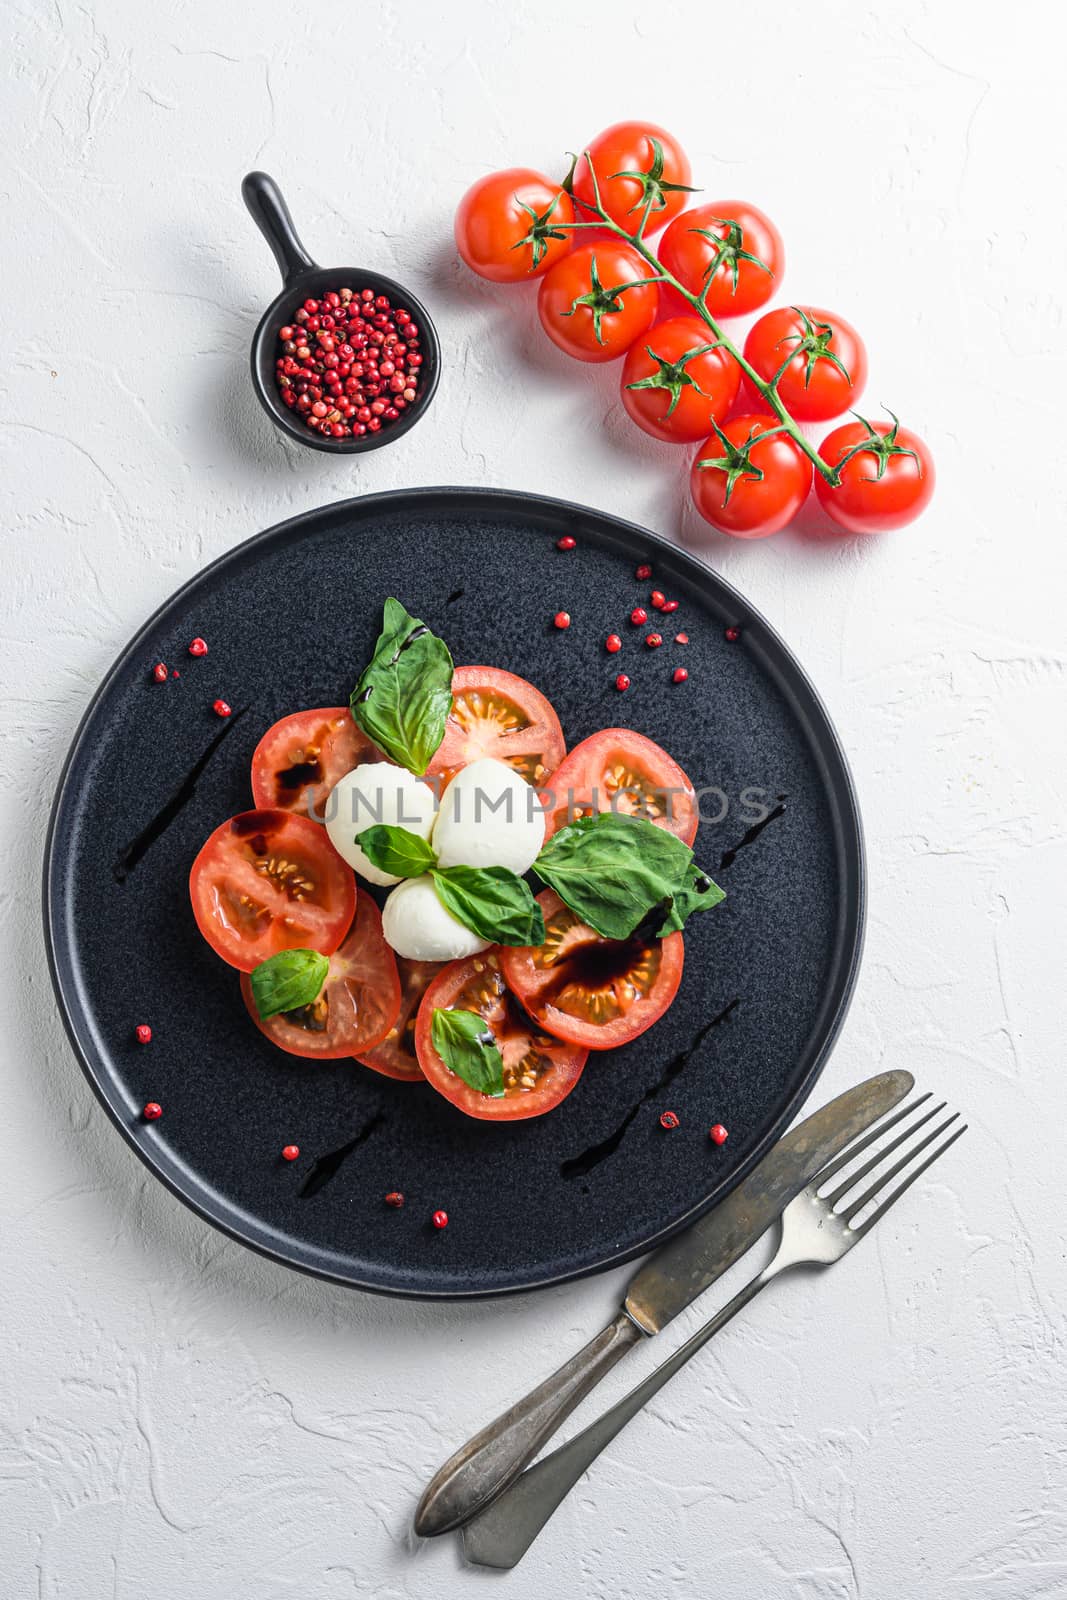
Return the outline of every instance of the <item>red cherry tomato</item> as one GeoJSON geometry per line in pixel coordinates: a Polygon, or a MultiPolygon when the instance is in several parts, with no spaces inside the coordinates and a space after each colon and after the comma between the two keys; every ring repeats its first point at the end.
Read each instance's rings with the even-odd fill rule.
{"type": "Polygon", "coordinates": [[[443,787],[460,768],[487,756],[505,762],[534,787],[549,778],[564,756],[566,747],[558,716],[548,699],[528,680],[498,668],[479,666],[456,667],[452,681],[453,706],[446,723],[445,735],[428,768],[427,777],[440,776],[443,787]]]}
{"type": "Polygon", "coordinates": [[[751,313],[769,300],[780,283],[785,268],[783,239],[773,223],[761,210],[744,201],[728,200],[698,206],[681,214],[670,224],[657,249],[661,262],[692,294],[701,294],[711,266],[717,262],[706,297],[707,309],[717,318],[751,313]]]}
{"type": "Polygon", "coordinates": [[[693,786],[685,772],[658,744],[633,730],[608,727],[576,745],[556,771],[544,794],[546,809],[546,840],[577,815],[594,809],[603,812],[613,809],[623,814],[640,816],[678,835],[687,845],[694,841],[699,821],[699,810],[693,786]]]}
{"type": "Polygon", "coordinates": [[[426,989],[443,968],[443,963],[418,961],[396,956],[400,985],[399,1013],[384,1040],[371,1050],[357,1053],[354,1059],[383,1075],[400,1081],[423,1082],[423,1074],[416,1055],[414,1038],[416,1015],[426,989]]]}
{"type": "Polygon", "coordinates": [[[490,174],[476,182],[461,199],[454,222],[456,245],[465,263],[481,277],[497,282],[517,282],[541,275],[570,250],[574,235],[561,231],[559,225],[574,222],[574,210],[570,197],[548,178],[531,169],[515,168],[490,174]]]}
{"type": "Polygon", "coordinates": [[[852,326],[839,316],[811,307],[780,307],[765,314],[751,329],[745,341],[744,355],[766,383],[781,371],[777,392],[786,408],[797,421],[821,421],[835,417],[857,404],[867,381],[867,359],[864,344],[852,326]]]}
{"type": "Polygon", "coordinates": [[[190,892],[195,919],[206,940],[223,960],[247,973],[282,949],[309,948],[330,956],[339,946],[352,922],[356,903],[356,886],[352,872],[331,848],[323,827],[306,818],[275,810],[252,810],[227,820],[211,834],[193,863],[190,876],[190,892]]]}
{"type": "Polygon", "coordinates": [[[561,350],[584,362],[604,362],[619,358],[655,321],[659,300],[658,286],[647,281],[652,270],[633,248],[608,238],[583,246],[558,261],[541,283],[538,300],[539,315],[546,333],[561,350]]]}
{"type": "Polygon", "coordinates": [[[640,223],[647,200],[652,199],[644,235],[652,235],[672,219],[685,205],[691,174],[688,157],[670,133],[650,122],[621,122],[603,131],[586,147],[593,166],[592,174],[584,151],[574,169],[573,190],[576,199],[587,203],[578,206],[579,220],[596,220],[586,207],[595,205],[597,187],[602,207],[611,219],[632,233],[640,223]]]}
{"type": "Polygon", "coordinates": [[[935,488],[934,460],[928,448],[920,438],[893,419],[892,423],[856,421],[846,423],[833,430],[820,445],[820,454],[829,465],[840,468],[841,486],[833,488],[817,473],[815,480],[817,499],[834,521],[849,532],[871,534],[901,527],[915,519],[929,503],[935,488]]]}
{"type": "Polygon", "coordinates": [[[415,1033],[418,1059],[425,1076],[435,1089],[468,1115],[483,1120],[518,1120],[538,1116],[558,1105],[575,1086],[587,1059],[588,1049],[544,1035],[525,1014],[506,985],[500,969],[498,949],[479,956],[449,963],[429,986],[419,1007],[415,1033]],[[436,1008],[468,1010],[480,1014],[488,1025],[503,1056],[505,1093],[499,1097],[486,1095],[472,1088],[446,1066],[432,1042],[433,1013],[436,1008]]]}
{"type": "Polygon", "coordinates": [[[395,956],[383,937],[380,912],[370,895],[359,888],[354,920],[341,946],[329,957],[329,968],[320,996],[311,1005],[260,1020],[247,973],[241,975],[242,994],[251,1017],[263,1034],[286,1052],[308,1059],[330,1060],[353,1056],[359,1051],[375,1049],[395,1026],[401,1002],[401,989],[395,956]]]}
{"type": "Polygon", "coordinates": [[[380,753],[358,728],[346,706],[296,712],[277,721],[264,734],[252,755],[251,790],[256,809],[280,809],[304,816],[310,807],[321,817],[324,799],[339,779],[364,761],[380,761],[380,753]]]}
{"type": "Polygon", "coordinates": [[[692,498],[699,513],[718,530],[742,538],[761,538],[777,532],[793,519],[810,491],[813,472],[812,463],[788,435],[775,434],[764,442],[759,436],[778,426],[775,418],[765,415],[747,415],[734,418],[709,437],[694,459],[690,478],[692,498]]]}
{"type": "Polygon", "coordinates": [[[725,417],[737,395],[741,377],[740,368],[721,346],[716,346],[707,326],[694,317],[678,317],[659,323],[631,346],[625,361],[621,381],[621,399],[632,420],[653,437],[670,442],[693,442],[705,438],[714,420],[725,417]]]}
{"type": "Polygon", "coordinates": [[[537,896],[545,919],[546,939],[542,946],[499,950],[504,977],[530,1017],[556,1037],[591,1050],[606,1050],[625,1043],[641,1034],[662,1016],[677,994],[684,964],[684,940],[679,931],[660,939],[613,941],[596,934],[550,889],[537,896]]]}

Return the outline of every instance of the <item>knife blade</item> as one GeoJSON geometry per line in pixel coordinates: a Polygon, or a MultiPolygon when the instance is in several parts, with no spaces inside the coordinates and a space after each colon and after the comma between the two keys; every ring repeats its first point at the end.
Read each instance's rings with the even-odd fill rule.
{"type": "Polygon", "coordinates": [[[825,1164],[859,1134],[903,1099],[915,1082],[907,1071],[891,1071],[870,1079],[841,1094],[781,1138],[741,1184],[703,1218],[658,1250],[631,1280],[622,1306],[645,1333],[654,1335],[742,1256],[825,1164]]]}
{"type": "Polygon", "coordinates": [[[791,1200],[833,1156],[902,1100],[914,1085],[913,1076],[904,1070],[878,1075],[836,1097],[778,1141],[742,1183],[716,1208],[658,1251],[631,1279],[622,1307],[612,1323],[550,1377],[468,1441],[436,1473],[421,1498],[415,1514],[415,1533],[428,1538],[461,1526],[500,1494],[584,1397],[642,1336],[655,1334],[754,1244],[791,1200]]]}

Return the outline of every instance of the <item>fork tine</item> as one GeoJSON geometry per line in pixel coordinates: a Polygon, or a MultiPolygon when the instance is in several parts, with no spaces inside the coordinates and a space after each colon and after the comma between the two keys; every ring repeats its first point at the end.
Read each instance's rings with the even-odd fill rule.
{"type": "Polygon", "coordinates": [[[862,1236],[874,1226],[916,1180],[969,1129],[966,1124],[951,1135],[943,1144],[932,1152],[880,1205],[870,1218],[855,1231],[862,1236]]]}
{"type": "MultiPolygon", "coordinates": [[[[831,1209],[874,1168],[879,1165],[896,1149],[907,1140],[933,1117],[946,1108],[946,1102],[941,1102],[898,1135],[898,1137],[875,1153],[862,1167],[847,1176],[843,1182],[828,1196],[821,1197],[831,1209]]],[[[820,1184],[823,1174],[815,1180],[816,1186],[820,1184]]],[[[859,1152],[853,1150],[852,1155],[859,1152]]],[[[879,1133],[885,1130],[880,1128],[879,1133]]]]}
{"type": "Polygon", "coordinates": [[[847,1225],[885,1186],[894,1177],[907,1166],[954,1122],[958,1119],[960,1113],[956,1112],[935,1128],[923,1139],[909,1150],[871,1185],[862,1196],[838,1214],[847,1225]]]}
{"type": "Polygon", "coordinates": [[[912,1112],[932,1096],[929,1090],[909,1105],[904,1107],[882,1122],[861,1139],[853,1143],[838,1157],[823,1168],[812,1181],[812,1186],[817,1188],[853,1159],[886,1131],[912,1112]]]}

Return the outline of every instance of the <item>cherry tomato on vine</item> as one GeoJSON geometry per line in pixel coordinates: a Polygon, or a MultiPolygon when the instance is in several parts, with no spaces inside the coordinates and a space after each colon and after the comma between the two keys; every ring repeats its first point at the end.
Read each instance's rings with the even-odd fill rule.
{"type": "Polygon", "coordinates": [[[675,218],[661,240],[658,252],[662,264],[693,294],[701,294],[710,269],[715,265],[705,303],[716,318],[751,313],[770,299],[784,274],[784,246],[778,229],[762,211],[745,201],[725,200],[695,207],[675,218]]]}
{"type": "Polygon", "coordinates": [[[546,333],[559,348],[575,358],[587,362],[603,362],[619,358],[653,324],[659,305],[658,285],[648,282],[651,271],[637,252],[628,245],[609,238],[581,247],[559,260],[541,282],[538,301],[539,316],[546,333]]]}
{"type": "Polygon", "coordinates": [[[477,181],[462,198],[456,212],[454,227],[457,248],[465,263],[481,277],[497,282],[518,282],[544,274],[569,250],[574,236],[560,228],[575,221],[572,201],[559,185],[532,169],[515,168],[493,173],[477,181]]]}
{"type": "Polygon", "coordinates": [[[744,344],[744,356],[767,383],[781,371],[777,393],[796,421],[823,421],[839,415],[857,403],[868,378],[865,346],[856,331],[842,317],[810,307],[780,307],[765,314],[751,329],[744,344]]]}
{"type": "Polygon", "coordinates": [[[714,420],[724,418],[737,395],[741,376],[740,368],[721,346],[716,345],[708,327],[695,317],[679,317],[657,324],[645,337],[634,342],[626,356],[621,381],[621,399],[632,421],[653,437],[671,442],[692,442],[705,438],[714,420]]]}
{"type": "Polygon", "coordinates": [[[707,521],[721,531],[740,538],[755,539],[774,534],[791,522],[811,489],[813,470],[811,461],[787,434],[772,432],[779,426],[774,416],[748,415],[734,418],[716,430],[697,453],[691,472],[691,492],[696,508],[707,521]],[[760,438],[771,431],[772,438],[760,438]]]}
{"type": "Polygon", "coordinates": [[[640,223],[646,203],[652,200],[644,233],[651,236],[680,212],[690,189],[691,170],[688,157],[670,133],[651,123],[626,121],[603,130],[586,148],[594,169],[591,174],[585,152],[578,159],[573,178],[574,197],[587,204],[577,206],[580,220],[595,220],[587,207],[595,206],[597,189],[603,210],[617,224],[632,233],[640,223]]]}
{"type": "Polygon", "coordinates": [[[842,481],[838,488],[831,487],[820,475],[816,475],[816,494],[821,505],[838,525],[853,533],[878,533],[903,526],[915,519],[929,503],[936,485],[933,457],[923,441],[894,418],[891,423],[858,420],[843,424],[831,432],[818,448],[825,462],[839,469],[842,481]]]}

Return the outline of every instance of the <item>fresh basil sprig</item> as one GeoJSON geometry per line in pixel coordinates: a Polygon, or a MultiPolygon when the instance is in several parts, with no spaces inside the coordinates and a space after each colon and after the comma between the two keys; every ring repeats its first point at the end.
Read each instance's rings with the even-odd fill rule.
{"type": "Polygon", "coordinates": [[[479,868],[458,865],[446,868],[434,868],[431,873],[438,896],[445,908],[460,922],[480,937],[497,944],[520,947],[542,945],[546,935],[543,915],[528,884],[511,870],[503,867],[479,868]]]}
{"type": "Polygon", "coordinates": [[[423,775],[444,736],[446,720],[452,707],[451,687],[453,660],[446,644],[418,619],[411,616],[398,600],[390,596],[384,603],[382,628],[371,660],[360,676],[349,702],[354,721],[384,754],[419,777],[423,775]]]}
{"type": "Polygon", "coordinates": [[[485,1095],[500,1097],[504,1094],[502,1055],[491,1030],[482,1015],[465,1010],[435,1008],[432,1017],[431,1035],[434,1048],[447,1067],[473,1089],[485,1095]]]}
{"type": "Polygon", "coordinates": [[[540,945],[545,937],[543,915],[527,882],[506,867],[479,868],[462,865],[440,868],[430,843],[400,826],[383,824],[368,828],[354,838],[373,865],[399,878],[414,878],[429,872],[442,905],[464,926],[491,943],[518,946],[540,945]]]}
{"type": "Polygon", "coordinates": [[[329,959],[321,953],[308,949],[298,948],[280,952],[260,963],[250,974],[250,986],[259,1017],[264,1021],[277,1014],[298,1009],[313,1003],[319,995],[329,969],[329,959]]]}
{"type": "Polygon", "coordinates": [[[583,921],[604,937],[619,940],[629,938],[656,907],[664,906],[664,921],[658,937],[683,926],[689,915],[718,903],[725,896],[707,876],[693,867],[693,851],[673,834],[641,818],[611,811],[577,818],[552,836],[533,866],[537,874],[583,921]]]}
{"type": "Polygon", "coordinates": [[[363,851],[372,865],[398,878],[419,877],[436,864],[436,856],[428,841],[399,825],[379,824],[370,827],[355,836],[355,842],[363,851]]]}

